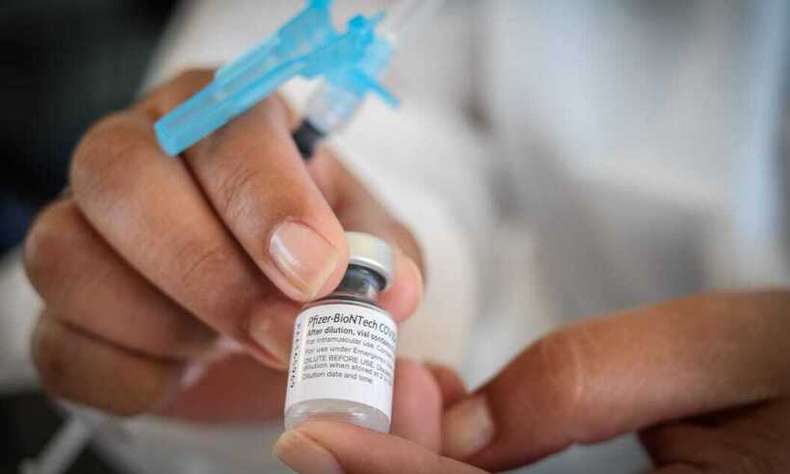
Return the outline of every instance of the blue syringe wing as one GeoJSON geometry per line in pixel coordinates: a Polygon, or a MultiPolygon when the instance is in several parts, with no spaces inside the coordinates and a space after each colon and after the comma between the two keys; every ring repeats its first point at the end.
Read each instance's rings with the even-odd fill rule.
{"type": "Polygon", "coordinates": [[[345,52],[345,60],[340,61],[327,51],[335,48],[342,49],[344,42],[338,41],[328,46],[318,54],[330,66],[324,66],[324,61],[317,62],[313,67],[321,68],[321,75],[334,85],[362,98],[369,92],[373,92],[390,105],[397,105],[398,101],[383,85],[378,82],[378,78],[389,63],[393,50],[392,42],[375,35],[374,29],[383,18],[382,12],[369,19],[359,16],[353,18],[348,22],[349,45],[344,45],[350,50],[345,52]],[[346,67],[331,67],[331,64],[345,63],[346,67]],[[364,47],[358,47],[360,42],[364,43],[364,47]]]}
{"type": "Polygon", "coordinates": [[[333,40],[337,35],[331,23],[329,8],[331,2],[327,0],[310,0],[304,9],[279,29],[276,33],[236,60],[218,70],[213,81],[203,89],[160,119],[154,126],[161,147],[170,155],[177,155],[265,97],[307,65],[299,59],[305,54],[333,40]]]}
{"type": "MultiPolygon", "coordinates": [[[[154,126],[161,146],[170,156],[177,155],[269,95],[289,79],[297,75],[308,77],[342,75],[342,71],[351,71],[363,61],[369,48],[376,40],[374,29],[381,16],[368,19],[358,15],[349,22],[347,32],[339,35],[333,28],[329,12],[330,0],[310,0],[306,8],[280,28],[273,36],[218,71],[213,81],[203,89],[160,119],[154,126]]],[[[364,91],[372,88],[378,92],[386,90],[372,79],[370,84],[365,85],[364,91]]]]}

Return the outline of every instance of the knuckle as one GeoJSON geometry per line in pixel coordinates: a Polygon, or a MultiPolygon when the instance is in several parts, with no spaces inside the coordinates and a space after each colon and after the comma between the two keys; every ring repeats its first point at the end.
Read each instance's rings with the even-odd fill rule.
{"type": "Polygon", "coordinates": [[[213,287],[219,287],[223,285],[210,285],[216,275],[222,275],[229,262],[234,258],[234,249],[222,243],[208,243],[202,240],[187,240],[175,254],[175,259],[180,270],[180,282],[185,288],[205,295],[213,287]]]}
{"type": "Polygon", "coordinates": [[[76,209],[71,200],[56,202],[43,210],[31,227],[25,240],[23,252],[23,260],[28,277],[33,284],[38,287],[53,279],[57,280],[58,268],[73,250],[65,238],[73,228],[76,209]]]}
{"type": "Polygon", "coordinates": [[[52,323],[46,321],[43,315],[35,328],[31,345],[32,360],[45,390],[54,395],[66,395],[66,387],[69,377],[68,373],[67,348],[65,342],[59,333],[51,327],[52,323]]]}
{"type": "Polygon", "coordinates": [[[102,119],[91,127],[82,138],[73,155],[70,170],[70,181],[75,197],[79,202],[85,199],[105,199],[112,195],[123,194],[129,187],[135,175],[127,171],[145,160],[149,160],[153,149],[149,136],[140,132],[125,113],[117,113],[102,119]]]}
{"type": "MultiPolygon", "coordinates": [[[[587,411],[585,407],[588,398],[587,373],[585,352],[587,351],[585,340],[574,331],[561,331],[552,334],[539,341],[534,348],[547,375],[546,386],[548,395],[555,410],[560,417],[578,421],[587,411]]],[[[569,434],[579,441],[586,441],[588,433],[583,432],[584,423],[571,423],[567,426],[573,426],[583,431],[569,434]]]]}
{"type": "Polygon", "coordinates": [[[240,164],[236,169],[226,171],[223,178],[219,179],[217,186],[217,205],[220,212],[227,220],[237,222],[255,216],[255,201],[252,197],[261,195],[265,186],[260,185],[264,178],[261,170],[240,164]]]}
{"type": "Polygon", "coordinates": [[[72,156],[70,172],[70,181],[72,188],[81,187],[83,183],[92,181],[97,168],[102,168],[107,154],[101,151],[104,146],[112,145],[112,134],[107,133],[107,129],[111,129],[117,120],[117,115],[111,115],[101,119],[89,127],[78,143],[72,156]]]}

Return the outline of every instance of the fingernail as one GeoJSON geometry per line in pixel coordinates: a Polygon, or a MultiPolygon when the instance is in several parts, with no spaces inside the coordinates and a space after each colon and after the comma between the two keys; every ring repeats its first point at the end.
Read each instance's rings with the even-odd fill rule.
{"type": "Polygon", "coordinates": [[[254,318],[250,321],[250,337],[266,352],[267,358],[266,362],[276,368],[287,368],[290,355],[290,351],[289,336],[277,330],[275,318],[268,315],[270,317],[254,318]]]}
{"type": "Polygon", "coordinates": [[[343,474],[343,469],[331,452],[298,430],[292,430],[283,434],[274,445],[273,454],[289,467],[300,474],[343,474]]]}
{"type": "Polygon", "coordinates": [[[443,423],[443,445],[444,454],[457,459],[465,459],[478,452],[490,443],[493,438],[495,430],[494,424],[485,396],[479,395],[461,402],[452,408],[446,414],[443,423]]]}
{"type": "Polygon", "coordinates": [[[305,300],[313,299],[319,292],[338,266],[340,254],[328,241],[306,225],[296,222],[288,221],[279,225],[274,232],[270,241],[269,250],[271,256],[278,268],[296,292],[305,300]]]}

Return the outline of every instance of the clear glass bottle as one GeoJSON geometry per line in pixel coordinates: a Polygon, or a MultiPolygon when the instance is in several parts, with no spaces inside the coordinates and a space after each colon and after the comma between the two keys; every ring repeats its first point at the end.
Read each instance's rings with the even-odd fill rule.
{"type": "Polygon", "coordinates": [[[393,256],[391,247],[384,241],[371,235],[357,232],[346,232],[350,255],[348,268],[341,283],[330,295],[305,306],[295,322],[294,334],[288,379],[285,409],[285,428],[290,429],[309,419],[335,419],[382,432],[389,432],[397,329],[390,315],[377,305],[378,296],[391,282],[393,274],[393,256]]]}

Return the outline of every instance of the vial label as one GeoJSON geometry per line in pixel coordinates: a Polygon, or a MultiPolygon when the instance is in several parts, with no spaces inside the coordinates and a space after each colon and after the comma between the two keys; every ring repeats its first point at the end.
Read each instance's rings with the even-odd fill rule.
{"type": "Polygon", "coordinates": [[[396,326],[387,313],[382,310],[353,304],[331,303],[306,309],[296,319],[286,397],[286,409],[299,402],[315,399],[338,399],[356,402],[377,408],[390,419],[397,333],[396,326]]]}

